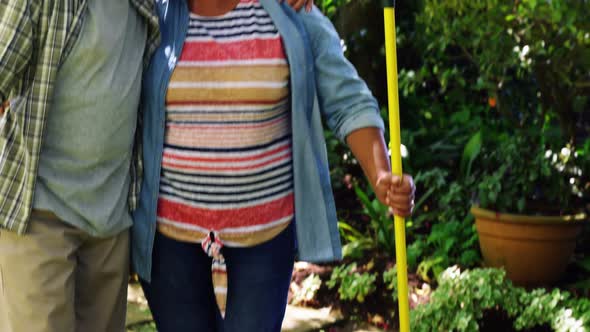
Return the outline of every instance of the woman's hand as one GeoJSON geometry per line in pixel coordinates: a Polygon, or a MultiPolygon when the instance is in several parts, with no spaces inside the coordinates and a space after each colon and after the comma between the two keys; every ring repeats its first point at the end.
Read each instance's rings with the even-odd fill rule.
{"type": "Polygon", "coordinates": [[[353,153],[359,162],[362,168],[374,190],[379,201],[390,207],[394,214],[403,217],[409,216],[412,212],[414,205],[415,186],[413,179],[409,174],[402,177],[395,176],[391,174],[388,154],[381,129],[369,127],[370,128],[362,128],[354,131],[347,136],[347,142],[353,153]]]}
{"type": "Polygon", "coordinates": [[[281,2],[286,1],[289,6],[293,7],[297,12],[305,6],[307,12],[310,12],[313,6],[314,2],[314,0],[280,0],[281,2]]]}
{"type": "Polygon", "coordinates": [[[414,207],[415,187],[412,176],[405,174],[401,177],[393,175],[388,172],[383,172],[378,174],[376,182],[374,186],[374,190],[378,199],[384,204],[390,207],[394,214],[401,217],[407,217],[411,215],[414,207]]]}

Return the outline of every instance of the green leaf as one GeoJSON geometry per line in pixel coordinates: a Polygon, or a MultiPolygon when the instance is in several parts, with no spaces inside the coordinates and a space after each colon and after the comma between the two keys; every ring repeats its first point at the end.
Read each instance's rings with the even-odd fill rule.
{"type": "Polygon", "coordinates": [[[372,203],[369,199],[367,195],[359,186],[355,184],[354,187],[355,192],[357,196],[365,208],[367,212],[371,219],[376,220],[380,217],[378,213],[373,207],[372,203]]]}
{"type": "Polygon", "coordinates": [[[460,164],[461,173],[464,177],[468,177],[471,173],[471,168],[474,161],[481,152],[482,144],[482,131],[480,130],[471,137],[467,143],[464,148],[463,153],[460,164]]]}
{"type": "Polygon", "coordinates": [[[463,110],[456,112],[451,115],[451,121],[456,122],[463,124],[469,121],[471,114],[470,110],[468,109],[463,109],[463,110]]]}
{"type": "Polygon", "coordinates": [[[341,231],[343,230],[352,234],[355,238],[359,239],[365,237],[365,235],[347,223],[340,221],[342,222],[338,222],[338,227],[341,231]]]}
{"type": "Polygon", "coordinates": [[[366,238],[364,239],[360,239],[346,244],[342,246],[342,253],[344,258],[359,259],[363,257],[366,251],[373,248],[373,243],[370,239],[366,238]]]}

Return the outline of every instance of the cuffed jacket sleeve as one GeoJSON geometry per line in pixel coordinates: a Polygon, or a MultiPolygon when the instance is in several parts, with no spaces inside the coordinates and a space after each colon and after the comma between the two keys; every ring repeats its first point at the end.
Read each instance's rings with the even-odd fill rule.
{"type": "Polygon", "coordinates": [[[379,108],[377,102],[366,84],[359,76],[355,68],[344,56],[340,38],[331,22],[315,6],[311,13],[299,13],[309,35],[314,59],[317,92],[321,110],[328,126],[340,140],[344,141],[349,134],[358,129],[369,127],[375,127],[383,129],[384,125],[379,113],[379,108]]]}

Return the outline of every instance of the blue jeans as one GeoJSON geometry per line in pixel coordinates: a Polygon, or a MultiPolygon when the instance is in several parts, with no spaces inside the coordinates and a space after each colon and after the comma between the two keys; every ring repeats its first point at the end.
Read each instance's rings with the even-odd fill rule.
{"type": "Polygon", "coordinates": [[[287,229],[273,239],[260,245],[246,248],[230,248],[225,246],[222,250],[227,264],[228,287],[226,315],[223,320],[216,305],[211,278],[211,258],[206,255],[199,244],[176,241],[157,233],[153,253],[152,282],[141,282],[159,332],[238,332],[280,332],[287,303],[287,297],[293,268],[295,252],[295,240],[293,222],[287,229]]]}

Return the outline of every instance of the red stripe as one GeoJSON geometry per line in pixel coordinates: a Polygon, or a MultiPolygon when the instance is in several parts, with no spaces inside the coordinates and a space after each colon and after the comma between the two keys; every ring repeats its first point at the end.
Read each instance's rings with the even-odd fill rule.
{"type": "Polygon", "coordinates": [[[292,193],[285,197],[263,204],[245,208],[221,210],[215,210],[192,207],[181,203],[173,202],[161,197],[158,202],[158,216],[164,218],[184,224],[197,226],[212,230],[220,230],[229,228],[262,225],[281,219],[293,214],[294,206],[293,208],[294,199],[292,193]]]}
{"type": "Polygon", "coordinates": [[[190,41],[186,42],[180,57],[180,62],[187,61],[213,61],[236,60],[271,59],[279,59],[284,60],[286,57],[280,37],[270,39],[254,39],[223,43],[219,43],[215,41],[190,41]]]}
{"type": "Polygon", "coordinates": [[[273,154],[282,152],[291,148],[291,144],[288,144],[263,153],[258,154],[246,157],[205,157],[189,156],[185,156],[173,153],[167,150],[164,151],[164,158],[168,158],[172,159],[189,161],[202,162],[235,162],[248,161],[263,158],[273,154]]]}
{"type": "Polygon", "coordinates": [[[263,163],[251,165],[251,166],[222,167],[216,166],[210,167],[200,166],[186,165],[182,165],[172,162],[163,162],[162,164],[164,168],[171,168],[189,170],[217,171],[231,171],[252,170],[256,169],[275,163],[277,163],[283,160],[289,159],[290,156],[288,154],[283,156],[272,159],[263,163]]]}

